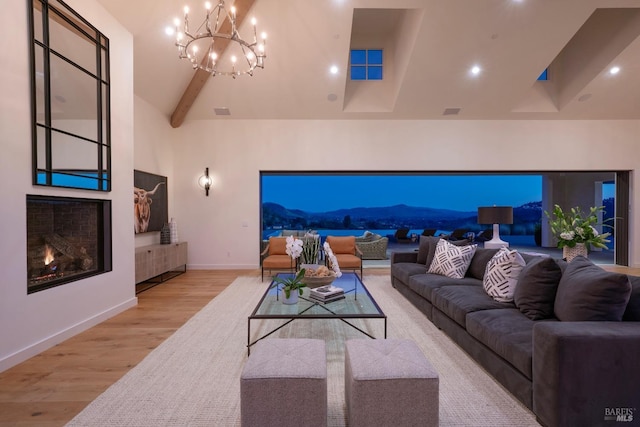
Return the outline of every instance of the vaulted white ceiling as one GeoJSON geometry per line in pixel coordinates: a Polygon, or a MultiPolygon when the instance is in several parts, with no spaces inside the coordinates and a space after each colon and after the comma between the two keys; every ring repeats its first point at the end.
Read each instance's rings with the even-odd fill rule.
{"type": "MultiPolygon", "coordinates": [[[[253,76],[209,78],[187,115],[186,120],[211,119],[546,119],[640,119],[640,0],[256,0],[248,15],[258,18],[258,29],[268,33],[266,66],[253,76]],[[383,47],[385,55],[385,79],[381,82],[353,82],[348,79],[349,48],[383,47]],[[549,66],[549,82],[537,82],[537,77],[549,66]],[[230,115],[216,116],[214,108],[229,108],[230,115]],[[483,70],[474,77],[468,72],[475,63],[483,70]],[[338,65],[339,72],[335,76],[329,72],[330,65],[338,65]],[[615,77],[608,72],[613,65],[621,68],[615,77]],[[448,109],[459,109],[458,114],[443,114],[448,109]]],[[[135,93],[170,117],[194,73],[187,61],[178,59],[173,38],[164,34],[165,27],[181,14],[186,0],[97,0],[134,35],[135,93]]],[[[188,1],[192,20],[204,15],[204,1],[188,1]]],[[[241,27],[240,33],[249,36],[250,28],[241,27]]]]}

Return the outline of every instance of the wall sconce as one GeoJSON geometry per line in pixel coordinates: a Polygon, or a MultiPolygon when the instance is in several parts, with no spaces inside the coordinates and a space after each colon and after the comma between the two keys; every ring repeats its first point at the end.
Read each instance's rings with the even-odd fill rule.
{"type": "Polygon", "coordinates": [[[198,182],[201,187],[205,189],[205,193],[208,198],[209,194],[209,191],[211,186],[213,182],[211,177],[209,175],[209,167],[205,168],[205,173],[199,178],[198,182]]]}
{"type": "Polygon", "coordinates": [[[502,247],[509,247],[509,243],[500,239],[499,232],[499,224],[513,224],[513,208],[509,206],[494,206],[492,207],[478,207],[478,224],[493,224],[493,238],[490,240],[484,243],[484,247],[487,248],[498,249],[502,247]]]}

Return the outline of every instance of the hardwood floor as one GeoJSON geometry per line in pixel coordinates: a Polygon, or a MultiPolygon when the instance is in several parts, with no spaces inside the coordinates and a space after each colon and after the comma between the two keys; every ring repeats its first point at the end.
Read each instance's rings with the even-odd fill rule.
{"type": "MultiPolygon", "coordinates": [[[[184,274],[152,288],[138,295],[138,305],[0,374],[0,426],[35,426],[42,427],[63,426],[100,394],[124,375],[210,301],[220,293],[239,276],[260,275],[259,270],[216,270],[212,271],[190,270],[184,274]]],[[[640,269],[612,266],[603,266],[608,269],[640,276],[640,269]]],[[[365,279],[369,275],[389,275],[389,268],[366,268],[365,279]]]]}
{"type": "Polygon", "coordinates": [[[259,275],[259,271],[235,270],[191,271],[139,294],[138,305],[0,374],[0,426],[63,426],[89,403],[132,368],[212,299],[220,293],[240,275],[259,275]]]}
{"type": "MultiPolygon", "coordinates": [[[[63,426],[92,401],[137,364],[211,300],[219,294],[239,276],[260,276],[259,270],[191,270],[179,276],[138,294],[138,305],[0,374],[0,426],[33,426],[44,427],[63,426]]],[[[389,274],[389,268],[365,270],[365,276],[372,274],[389,274]]]]}

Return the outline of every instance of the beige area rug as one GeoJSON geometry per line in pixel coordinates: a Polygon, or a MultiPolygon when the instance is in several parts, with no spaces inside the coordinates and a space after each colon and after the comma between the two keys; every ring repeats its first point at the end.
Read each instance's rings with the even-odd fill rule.
{"type": "MultiPolygon", "coordinates": [[[[258,278],[240,277],[120,380],[109,388],[71,421],[68,426],[240,426],[240,375],[246,359],[247,320],[267,285],[258,278]]],[[[365,272],[365,282],[388,318],[388,338],[412,338],[418,345],[440,374],[440,426],[537,426],[534,415],[507,392],[443,333],[436,328],[391,286],[389,278],[384,276],[367,276],[365,272]]],[[[303,337],[324,338],[327,344],[328,368],[328,417],[330,426],[346,426],[344,396],[344,339],[365,337],[339,320],[297,320],[277,332],[273,337],[303,337]]],[[[383,336],[384,325],[382,320],[355,321],[378,338],[383,336]]],[[[282,321],[252,321],[252,336],[257,337],[282,321]]]]}

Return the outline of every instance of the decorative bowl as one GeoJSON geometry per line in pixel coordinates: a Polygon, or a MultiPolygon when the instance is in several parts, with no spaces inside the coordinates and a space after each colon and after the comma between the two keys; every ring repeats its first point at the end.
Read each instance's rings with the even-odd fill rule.
{"type": "Polygon", "coordinates": [[[311,276],[307,276],[302,279],[302,282],[306,284],[310,288],[315,288],[323,286],[330,285],[335,279],[335,275],[332,274],[328,276],[321,276],[317,277],[311,276]]]}

